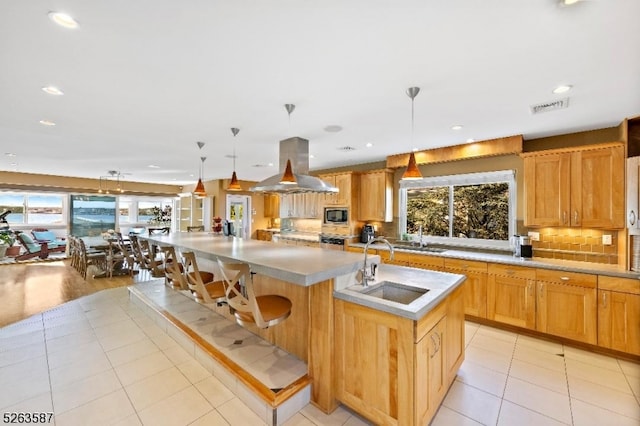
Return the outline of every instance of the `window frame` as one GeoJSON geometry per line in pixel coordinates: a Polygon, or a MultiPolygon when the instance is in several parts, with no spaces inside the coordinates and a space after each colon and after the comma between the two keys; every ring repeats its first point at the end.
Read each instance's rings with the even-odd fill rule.
{"type": "Polygon", "coordinates": [[[430,177],[414,180],[401,180],[399,184],[399,212],[398,235],[406,234],[407,226],[407,212],[408,190],[433,187],[449,187],[449,236],[445,237],[437,236],[423,236],[423,241],[436,244],[489,249],[510,249],[510,237],[506,240],[492,240],[472,238],[463,238],[452,236],[454,209],[453,186],[499,183],[507,183],[509,187],[509,205],[508,236],[516,234],[517,208],[517,186],[515,170],[502,170],[504,171],[482,172],[454,175],[430,177]]]}

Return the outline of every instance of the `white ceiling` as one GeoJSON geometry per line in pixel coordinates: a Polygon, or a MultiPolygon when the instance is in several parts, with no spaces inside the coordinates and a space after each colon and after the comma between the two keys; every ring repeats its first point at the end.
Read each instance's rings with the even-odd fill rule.
{"type": "Polygon", "coordinates": [[[114,169],[128,174],[125,180],[192,185],[199,172],[200,156],[206,156],[204,179],[230,178],[234,140],[230,128],[238,126],[236,171],[241,180],[261,180],[278,172],[278,140],[295,135],[310,139],[311,170],[384,160],[386,155],[424,149],[517,134],[532,138],[617,125],[626,117],[640,114],[640,0],[588,0],[571,7],[559,7],[557,0],[323,0],[182,0],[103,0],[1,0],[0,5],[0,170],[96,178],[114,169]],[[570,108],[532,116],[528,106],[569,96],[570,108]],[[81,23],[75,31],[57,26],[46,16],[50,10],[67,12],[81,23]],[[413,85],[422,88],[416,99],[413,143],[411,132],[411,101],[404,91],[413,85]],[[64,96],[46,95],[40,87],[53,84],[64,91],[64,96]],[[556,95],[551,92],[559,84],[574,85],[568,94],[556,95]],[[297,105],[289,123],[284,103],[297,105]],[[325,126],[341,125],[341,133],[326,132],[325,126]],[[58,123],[53,128],[38,124],[43,118],[58,123]],[[356,149],[347,153],[338,149],[347,145],[356,149]],[[450,129],[454,124],[465,125],[460,131],[450,129]],[[195,141],[207,142],[200,152],[195,141]],[[272,163],[271,168],[253,167],[272,163]]]}

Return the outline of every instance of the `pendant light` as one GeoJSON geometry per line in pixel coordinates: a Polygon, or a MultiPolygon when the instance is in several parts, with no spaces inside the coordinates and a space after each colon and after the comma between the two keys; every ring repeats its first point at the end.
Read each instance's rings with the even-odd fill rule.
{"type": "MultiPolygon", "coordinates": [[[[292,171],[292,168],[290,159],[287,159],[286,167],[283,175],[279,183],[286,185],[293,185],[297,184],[296,178],[292,171]]],[[[290,120],[291,114],[295,108],[295,104],[285,104],[285,108],[288,114],[289,122],[289,128],[290,126],[290,120]]]]}
{"type": "MultiPolygon", "coordinates": [[[[202,177],[204,162],[206,159],[206,157],[200,157],[201,161],[200,169],[199,173],[199,177],[195,190],[193,191],[193,195],[200,197],[204,197],[207,195],[202,181],[202,177]]],[[[205,143],[203,142],[198,141],[196,143],[200,150],[201,150],[205,143]]]]}
{"type": "Polygon", "coordinates": [[[227,191],[241,191],[242,188],[237,178],[235,160],[236,162],[236,147],[235,138],[240,130],[237,128],[231,128],[231,131],[234,137],[233,156],[233,171],[231,181],[227,188],[227,191]]]}
{"type": "MultiPolygon", "coordinates": [[[[412,180],[421,179],[422,175],[416,164],[415,156],[414,152],[411,152],[409,158],[407,167],[401,179],[404,180],[412,180]]],[[[407,95],[411,98],[411,140],[413,145],[414,127],[414,100],[420,91],[420,87],[412,87],[406,90],[407,95]]]]}

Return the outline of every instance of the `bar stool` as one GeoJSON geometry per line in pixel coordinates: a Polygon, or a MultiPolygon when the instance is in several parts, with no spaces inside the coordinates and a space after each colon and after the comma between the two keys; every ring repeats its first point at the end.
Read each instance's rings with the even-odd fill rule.
{"type": "Polygon", "coordinates": [[[162,246],[161,249],[163,256],[163,269],[165,277],[165,284],[175,289],[190,290],[184,276],[184,267],[178,258],[174,246],[162,246]]]}
{"type": "Polygon", "coordinates": [[[227,302],[239,325],[244,326],[252,324],[264,329],[280,323],[290,316],[292,304],[288,298],[277,295],[267,295],[255,296],[249,265],[245,263],[238,263],[224,262],[218,258],[218,262],[225,284],[225,290],[227,302]]]}
{"type": "Polygon", "coordinates": [[[214,274],[209,272],[200,271],[197,263],[195,254],[192,252],[183,252],[185,272],[186,270],[187,283],[196,301],[207,304],[216,304],[219,306],[226,302],[225,287],[223,281],[214,281],[214,274]]]}

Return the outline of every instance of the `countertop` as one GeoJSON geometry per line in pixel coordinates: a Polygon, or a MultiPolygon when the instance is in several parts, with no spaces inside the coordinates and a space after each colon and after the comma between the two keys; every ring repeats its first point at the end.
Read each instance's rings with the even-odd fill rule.
{"type": "MultiPolygon", "coordinates": [[[[196,233],[176,232],[169,235],[161,235],[145,236],[144,238],[162,245],[173,245],[182,250],[190,250],[203,257],[214,260],[219,257],[225,260],[233,260],[250,264],[252,271],[261,274],[298,285],[307,286],[326,280],[349,274],[354,274],[362,266],[363,258],[362,254],[350,253],[342,251],[322,250],[317,248],[275,244],[270,242],[239,238],[208,233],[196,233]]],[[[378,255],[369,257],[377,259],[378,255]]]]}
{"type": "Polygon", "coordinates": [[[421,318],[444,299],[467,279],[464,275],[433,271],[415,268],[403,267],[385,264],[381,264],[378,268],[375,281],[368,285],[371,287],[382,281],[391,281],[405,285],[430,290],[425,294],[419,297],[409,304],[403,304],[361,293],[368,288],[358,284],[341,290],[334,291],[335,298],[358,304],[414,320],[421,318]]]}
{"type": "MultiPolygon", "coordinates": [[[[418,255],[425,255],[438,257],[462,259],[505,264],[565,271],[604,275],[618,277],[636,279],[640,279],[640,273],[626,270],[620,266],[587,262],[540,258],[535,257],[530,259],[517,258],[509,254],[504,254],[486,253],[456,249],[448,249],[443,252],[423,252],[406,249],[398,248],[394,251],[410,253],[418,255]]],[[[368,247],[380,250],[389,250],[386,244],[373,244],[368,247]]],[[[364,248],[365,244],[359,243],[354,243],[349,246],[364,248]]]]}

